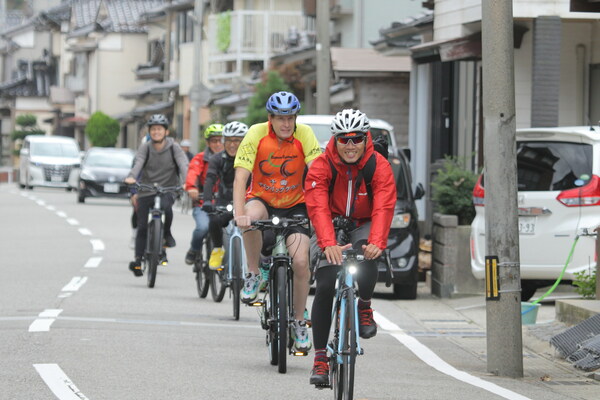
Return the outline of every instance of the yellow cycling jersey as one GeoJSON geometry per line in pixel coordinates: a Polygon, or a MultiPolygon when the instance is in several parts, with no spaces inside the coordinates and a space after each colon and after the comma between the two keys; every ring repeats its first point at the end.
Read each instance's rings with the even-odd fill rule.
{"type": "Polygon", "coordinates": [[[234,166],[246,169],[252,173],[251,183],[246,194],[246,199],[257,197],[273,208],[290,208],[304,201],[302,179],[306,165],[321,154],[321,149],[312,129],[307,125],[297,123],[295,134],[288,140],[279,140],[273,131],[269,122],[252,125],[239,147],[236,157],[234,166]]]}

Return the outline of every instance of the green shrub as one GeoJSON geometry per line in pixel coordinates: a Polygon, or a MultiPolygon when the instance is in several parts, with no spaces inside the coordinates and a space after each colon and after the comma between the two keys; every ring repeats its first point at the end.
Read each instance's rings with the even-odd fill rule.
{"type": "Polygon", "coordinates": [[[119,122],[100,111],[97,111],[91,116],[86,125],[85,129],[85,133],[94,147],[114,147],[116,144],[118,136],[119,136],[120,128],[119,122]]]}
{"type": "Polygon", "coordinates": [[[596,298],[596,271],[594,267],[590,272],[586,271],[581,271],[574,274],[576,278],[573,282],[576,292],[586,299],[592,299],[596,298]]]}
{"type": "Polygon", "coordinates": [[[37,117],[32,114],[23,114],[16,117],[15,122],[17,128],[11,134],[11,139],[14,141],[24,138],[29,135],[44,135],[45,131],[41,129],[37,126],[37,117]]]}
{"type": "Polygon", "coordinates": [[[459,225],[467,225],[471,223],[475,215],[475,211],[472,201],[472,192],[477,180],[477,174],[467,169],[463,166],[464,160],[456,157],[446,156],[441,167],[438,171],[432,182],[432,199],[435,204],[435,210],[444,214],[457,215],[459,225]]]}
{"type": "Polygon", "coordinates": [[[258,123],[267,121],[268,115],[265,106],[268,99],[273,93],[281,91],[290,91],[289,86],[284,81],[279,73],[273,70],[268,72],[264,81],[256,85],[256,90],[253,96],[249,99],[248,112],[245,122],[248,126],[258,123]]]}

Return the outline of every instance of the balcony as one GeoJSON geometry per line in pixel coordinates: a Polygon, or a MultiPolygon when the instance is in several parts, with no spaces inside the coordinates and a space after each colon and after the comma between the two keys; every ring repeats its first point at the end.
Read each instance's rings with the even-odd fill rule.
{"type": "Polygon", "coordinates": [[[304,16],[301,11],[279,12],[255,11],[244,10],[209,16],[207,29],[208,51],[208,79],[213,82],[232,79],[238,77],[249,75],[253,72],[261,70],[267,65],[271,56],[285,51],[288,47],[288,40],[290,29],[294,26],[298,31],[315,30],[311,25],[312,20],[304,16]]]}

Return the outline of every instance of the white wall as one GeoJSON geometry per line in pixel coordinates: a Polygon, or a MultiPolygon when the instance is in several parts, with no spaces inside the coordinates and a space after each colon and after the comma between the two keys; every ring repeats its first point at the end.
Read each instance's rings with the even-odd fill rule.
{"type": "MultiPolygon", "coordinates": [[[[516,48],[514,52],[515,76],[515,99],[516,121],[516,129],[531,127],[531,109],[532,87],[532,50],[533,24],[527,21],[529,31],[524,34],[520,50],[516,48]]],[[[526,23],[520,22],[523,26],[526,23]]]]}

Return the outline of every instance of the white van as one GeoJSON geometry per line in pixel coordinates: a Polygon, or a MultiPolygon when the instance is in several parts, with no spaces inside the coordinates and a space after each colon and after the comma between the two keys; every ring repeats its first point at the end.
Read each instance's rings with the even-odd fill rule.
{"type": "Polygon", "coordinates": [[[65,188],[69,190],[76,186],[77,176],[81,160],[79,147],[77,143],[73,138],[60,136],[28,135],[24,140],[20,153],[19,185],[22,189],[26,187],[30,189],[36,186],[65,188]]]}
{"type": "MultiPolygon", "coordinates": [[[[305,124],[311,126],[322,148],[325,148],[331,136],[330,126],[333,119],[334,115],[297,115],[297,123],[305,124]]],[[[369,118],[370,126],[370,131],[373,136],[384,135],[387,137],[389,145],[389,154],[397,156],[399,155],[394,134],[393,126],[384,120],[378,119],[373,119],[369,118]]]]}

